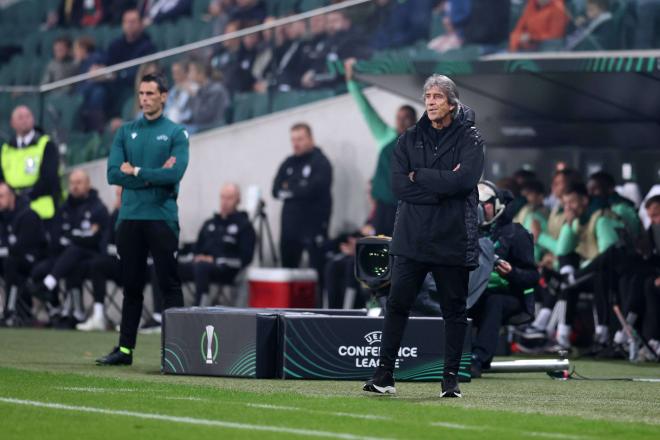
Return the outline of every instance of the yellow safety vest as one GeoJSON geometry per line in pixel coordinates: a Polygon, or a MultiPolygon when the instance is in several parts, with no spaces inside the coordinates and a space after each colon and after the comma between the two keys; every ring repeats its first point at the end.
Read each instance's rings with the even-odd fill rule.
{"type": "MultiPolygon", "coordinates": [[[[36,144],[27,146],[22,148],[16,148],[6,143],[3,144],[0,154],[0,161],[5,181],[9,186],[18,191],[34,186],[39,179],[40,175],[40,168],[43,158],[46,146],[50,139],[48,135],[43,135],[38,140],[36,144]]],[[[32,209],[44,220],[53,218],[55,214],[55,203],[53,197],[48,195],[44,195],[32,201],[30,205],[32,209]]]]}

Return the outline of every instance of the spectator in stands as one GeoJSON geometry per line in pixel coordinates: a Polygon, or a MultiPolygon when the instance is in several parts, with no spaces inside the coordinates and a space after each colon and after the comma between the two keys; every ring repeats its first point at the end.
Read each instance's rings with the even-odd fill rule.
{"type": "Polygon", "coordinates": [[[25,197],[17,195],[4,181],[0,186],[0,246],[2,250],[2,265],[4,282],[5,300],[3,320],[5,325],[12,326],[21,324],[30,318],[31,298],[25,295],[24,286],[33,264],[44,256],[47,246],[46,234],[43,223],[37,214],[30,209],[29,202],[25,197]]]}
{"type": "Polygon", "coordinates": [[[401,106],[397,111],[395,117],[396,127],[391,127],[386,124],[366,98],[357,82],[353,78],[353,66],[356,60],[350,59],[345,62],[345,68],[348,90],[356,102],[376,142],[379,153],[375,173],[371,182],[371,196],[375,202],[375,213],[371,221],[375,234],[392,235],[397,206],[397,200],[392,191],[391,178],[391,165],[392,155],[398,139],[400,135],[417,121],[416,110],[408,105],[401,106]]]}
{"type": "Polygon", "coordinates": [[[229,102],[228,94],[223,84],[215,79],[211,68],[200,62],[192,62],[189,66],[189,75],[190,81],[196,84],[196,91],[193,91],[190,101],[191,116],[190,120],[186,121],[187,127],[190,133],[195,133],[203,130],[221,125],[225,123],[225,112],[229,102]]]}
{"type": "Polygon", "coordinates": [[[33,114],[27,106],[19,106],[14,109],[11,118],[11,126],[15,133],[15,138],[3,144],[0,159],[0,181],[5,182],[19,194],[26,196],[30,201],[31,208],[39,215],[42,220],[50,221],[54,216],[61,197],[59,171],[59,155],[57,146],[51,141],[49,136],[41,132],[35,125],[33,114]]]}
{"type": "Polygon", "coordinates": [[[301,85],[305,88],[328,87],[337,85],[342,79],[339,75],[337,65],[332,69],[328,70],[328,64],[351,58],[366,59],[372,54],[365,35],[353,27],[352,19],[342,10],[327,14],[326,40],[327,50],[325,59],[322,64],[316,63],[310,66],[300,81],[301,85]]]}
{"type": "Polygon", "coordinates": [[[377,0],[379,23],[371,42],[373,48],[379,50],[411,45],[420,40],[427,39],[429,35],[431,18],[431,12],[435,0],[377,0]]]}
{"type": "Polygon", "coordinates": [[[565,9],[564,0],[529,0],[523,12],[510,36],[509,43],[509,50],[513,52],[520,51],[530,51],[541,50],[549,44],[555,43],[564,38],[568,18],[565,9]]]}
{"type": "Polygon", "coordinates": [[[241,27],[245,27],[263,22],[266,17],[266,6],[264,1],[260,0],[235,0],[235,6],[230,10],[229,17],[229,21],[232,22],[237,21],[241,27]]]}
{"type": "MultiPolygon", "coordinates": [[[[47,65],[42,77],[41,83],[44,84],[60,80],[75,75],[77,70],[77,67],[72,57],[71,50],[71,40],[67,37],[58,37],[53,43],[53,58],[47,65]]],[[[60,93],[70,90],[67,88],[63,89],[58,89],[60,93]]]]}
{"type": "MultiPolygon", "coordinates": [[[[124,12],[122,20],[122,29],[123,35],[112,41],[109,46],[106,55],[105,64],[109,66],[153,53],[156,49],[150,38],[144,31],[139,12],[135,8],[124,12]]],[[[110,86],[110,95],[115,101],[115,110],[124,103],[124,99],[128,96],[132,96],[135,92],[133,89],[137,67],[124,69],[116,73],[116,77],[110,86]]]]}
{"type": "Polygon", "coordinates": [[[192,85],[188,78],[188,67],[186,63],[182,61],[178,61],[171,65],[171,72],[174,85],[170,88],[164,112],[165,116],[176,123],[182,123],[191,119],[190,100],[192,85]]]}
{"type": "Polygon", "coordinates": [[[116,26],[121,25],[123,16],[126,11],[137,8],[137,0],[111,0],[113,1],[108,1],[104,9],[104,22],[112,26],[116,26]]]}
{"type": "Polygon", "coordinates": [[[159,23],[176,20],[181,17],[186,16],[190,16],[192,9],[192,0],[152,0],[152,1],[143,1],[139,10],[143,18],[142,23],[144,27],[147,27],[154,23],[159,23]]]}
{"type": "Polygon", "coordinates": [[[305,58],[309,59],[312,65],[322,65],[325,61],[327,53],[327,19],[326,14],[322,14],[311,17],[308,22],[308,32],[305,38],[302,50],[304,54],[305,58]]]}
{"type": "MultiPolygon", "coordinates": [[[[83,98],[80,114],[83,131],[89,132],[90,131],[103,132],[105,120],[105,108],[108,100],[106,87],[101,80],[94,79],[81,82],[76,85],[76,90],[83,98]]],[[[74,59],[78,69],[77,73],[80,74],[90,72],[100,68],[103,64],[103,55],[95,50],[96,48],[94,39],[89,36],[82,36],[77,39],[74,44],[74,59]]]]}
{"type": "MultiPolygon", "coordinates": [[[[236,63],[241,44],[241,38],[231,38],[233,39],[226,40],[212,49],[214,53],[211,59],[211,66],[216,70],[222,72],[230,71],[236,63]]],[[[238,21],[235,21],[228,23],[225,29],[226,33],[232,33],[240,30],[240,25],[238,21]]]]}
{"type": "Polygon", "coordinates": [[[246,212],[237,210],[240,203],[240,189],[238,185],[232,183],[224,184],[220,192],[220,211],[205,222],[200,229],[194,249],[194,262],[181,265],[182,279],[194,279],[196,294],[196,305],[203,306],[210,306],[209,289],[212,282],[228,285],[233,283],[240,270],[248,266],[253,259],[256,237],[254,229],[246,212]]]}
{"type": "Polygon", "coordinates": [[[47,18],[46,27],[51,28],[56,26],[61,27],[94,27],[100,24],[104,20],[105,12],[111,2],[104,0],[61,0],[58,9],[50,12],[47,18]]]}
{"type": "Polygon", "coordinates": [[[482,371],[488,369],[496,351],[501,325],[517,325],[532,321],[534,314],[534,305],[533,288],[538,283],[539,275],[535,265],[532,236],[519,224],[513,223],[511,218],[504,213],[506,203],[512,199],[512,195],[504,193],[483,181],[479,186],[479,199],[484,215],[484,219],[480,226],[480,236],[490,239],[496,249],[498,259],[492,269],[487,288],[470,310],[469,314],[472,318],[477,331],[473,345],[472,366],[472,378],[480,378],[482,371]],[[498,216],[498,208],[505,214],[498,216]]]}
{"type": "Polygon", "coordinates": [[[549,211],[543,204],[545,189],[542,183],[537,180],[532,180],[524,183],[521,188],[521,195],[526,198],[527,203],[518,213],[514,219],[514,222],[520,223],[524,228],[532,234],[535,240],[534,255],[536,261],[539,262],[543,253],[543,249],[536,243],[541,233],[547,231],[547,226],[549,211]]]}
{"type": "Polygon", "coordinates": [[[269,47],[262,44],[260,32],[249,34],[241,38],[240,47],[236,55],[234,63],[225,70],[225,78],[227,86],[231,93],[250,92],[254,91],[263,92],[266,88],[266,70],[269,66],[272,56],[272,52],[269,47]]]}
{"type": "Polygon", "coordinates": [[[566,50],[610,50],[616,48],[616,28],[610,8],[610,0],[587,0],[586,7],[586,14],[587,20],[571,34],[567,36],[566,50]]]}
{"type": "Polygon", "coordinates": [[[324,261],[321,250],[327,236],[332,204],[331,190],[332,178],[332,166],[320,148],[316,147],[310,126],[305,123],[297,123],[292,126],[290,131],[293,154],[285,159],[278,170],[273,183],[272,192],[273,197],[284,202],[281,224],[280,253],[283,267],[292,268],[299,267],[303,251],[307,251],[312,266],[321,279],[324,261]]]}
{"type": "Polygon", "coordinates": [[[73,306],[73,315],[69,307],[59,310],[59,281],[70,279],[80,264],[98,255],[104,231],[109,227],[109,215],[96,190],[92,188],[89,176],[84,170],[76,169],[69,175],[69,196],[57,213],[51,232],[49,257],[35,265],[32,269],[28,286],[30,293],[48,301],[49,315],[53,321],[60,313],[64,320],[63,324],[73,329],[78,322],[83,322],[85,316],[82,306],[82,293],[79,287],[71,291],[72,301],[68,302],[68,306],[73,306]]]}
{"type": "Polygon", "coordinates": [[[612,211],[622,220],[625,225],[626,230],[632,240],[636,241],[642,232],[642,226],[633,202],[619,195],[616,191],[616,183],[613,176],[603,171],[599,171],[589,176],[587,183],[587,188],[591,200],[598,200],[601,204],[609,206],[612,211]]]}
{"type": "Polygon", "coordinates": [[[616,250],[615,245],[620,240],[616,230],[624,226],[609,207],[598,202],[590,203],[586,186],[582,183],[574,183],[568,187],[563,197],[564,213],[566,221],[561,228],[556,250],[560,271],[565,281],[562,296],[566,303],[566,312],[563,320],[558,327],[557,341],[560,346],[565,348],[571,345],[570,338],[573,321],[575,317],[579,293],[586,290],[594,293],[594,300],[598,324],[595,329],[594,348],[601,348],[610,342],[608,325],[610,316],[612,280],[612,269],[608,258],[603,256],[606,252],[616,250]],[[585,280],[584,275],[592,275],[585,280]]]}
{"type": "Polygon", "coordinates": [[[225,28],[230,20],[230,13],[236,0],[211,0],[208,7],[208,18],[212,24],[212,31],[213,35],[221,35],[225,33],[225,28]]]}
{"type": "Polygon", "coordinates": [[[282,41],[277,41],[278,29],[274,30],[276,46],[274,51],[273,64],[271,67],[271,83],[278,91],[285,92],[295,89],[299,89],[301,85],[301,79],[310,66],[310,61],[303,52],[303,38],[306,30],[304,21],[297,21],[283,26],[281,37],[282,41]]]}
{"type": "Polygon", "coordinates": [[[636,14],[637,20],[635,36],[635,49],[644,49],[657,48],[660,41],[660,0],[637,0],[636,5],[636,14]]]}

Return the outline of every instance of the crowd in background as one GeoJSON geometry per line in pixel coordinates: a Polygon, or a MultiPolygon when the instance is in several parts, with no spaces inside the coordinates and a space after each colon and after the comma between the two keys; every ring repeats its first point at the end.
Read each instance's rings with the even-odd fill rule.
{"type": "MultiPolygon", "coordinates": [[[[660,0],[415,0],[399,1],[379,0],[359,8],[350,8],[227,41],[207,49],[192,52],[172,64],[149,63],[140,67],[140,74],[147,70],[161,70],[175,81],[176,97],[170,103],[170,117],[196,131],[225,124],[231,119],[230,108],[235,94],[342,88],[341,74],[332,63],[350,58],[367,59],[376,51],[422,44],[439,53],[476,47],[478,54],[505,52],[556,50],[602,50],[632,48],[649,48],[657,46],[660,0]]],[[[64,35],[53,43],[53,59],[45,69],[42,82],[46,83],[157,52],[148,26],[190,16],[192,2],[187,0],[135,1],[126,0],[118,2],[63,1],[58,10],[50,13],[44,27],[85,28],[104,23],[122,26],[122,35],[105,47],[98,47],[93,38],[84,34],[73,41],[64,35]]],[[[120,122],[116,118],[130,119],[139,114],[139,109],[130,105],[137,67],[81,83],[63,91],[83,95],[79,130],[90,132],[114,131],[120,122]]],[[[268,16],[266,2],[258,0],[212,0],[204,18],[211,23],[214,35],[220,35],[271,22],[278,17],[268,16]]]]}

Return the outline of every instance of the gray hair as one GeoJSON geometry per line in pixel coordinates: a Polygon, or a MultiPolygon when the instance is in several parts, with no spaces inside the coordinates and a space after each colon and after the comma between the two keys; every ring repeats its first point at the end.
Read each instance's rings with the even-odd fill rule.
{"type": "Polygon", "coordinates": [[[454,106],[454,110],[452,112],[452,118],[457,116],[461,103],[459,99],[459,93],[456,84],[447,76],[438,74],[434,74],[427,78],[424,84],[422,100],[430,88],[435,87],[441,90],[445,95],[449,104],[454,106]]]}

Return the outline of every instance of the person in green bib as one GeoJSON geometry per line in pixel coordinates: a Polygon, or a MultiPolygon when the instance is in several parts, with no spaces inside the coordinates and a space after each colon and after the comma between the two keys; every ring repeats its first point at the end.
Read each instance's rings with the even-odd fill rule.
{"type": "Polygon", "coordinates": [[[4,181],[19,195],[25,196],[29,200],[31,209],[37,213],[41,219],[48,223],[54,217],[61,198],[61,193],[59,173],[59,156],[57,147],[50,137],[35,127],[34,117],[31,111],[27,106],[22,105],[15,108],[12,113],[10,123],[15,135],[12,140],[4,143],[0,150],[0,181],[4,181]]]}
{"type": "Polygon", "coordinates": [[[123,187],[122,199],[118,217],[116,244],[121,267],[121,277],[124,288],[119,344],[107,355],[95,361],[100,365],[130,365],[141,315],[148,254],[153,258],[158,286],[162,294],[163,309],[183,306],[183,297],[176,256],[178,248],[179,229],[177,200],[179,185],[187,167],[189,158],[189,136],[184,128],[163,116],[164,107],[167,97],[167,86],[163,77],[149,74],[142,77],[139,86],[138,97],[143,117],[125,124],[118,130],[111,148],[107,166],[108,184],[123,187]]]}
{"type": "Polygon", "coordinates": [[[574,319],[579,292],[584,291],[593,292],[597,319],[594,343],[602,347],[609,343],[609,330],[607,325],[610,315],[611,300],[610,296],[613,286],[611,260],[620,241],[618,230],[624,228],[623,224],[607,205],[595,200],[590,201],[586,186],[580,182],[569,185],[563,197],[563,201],[566,220],[561,229],[558,240],[556,253],[564,282],[562,294],[566,301],[565,319],[558,325],[557,341],[561,347],[570,347],[571,324],[574,319]]]}

